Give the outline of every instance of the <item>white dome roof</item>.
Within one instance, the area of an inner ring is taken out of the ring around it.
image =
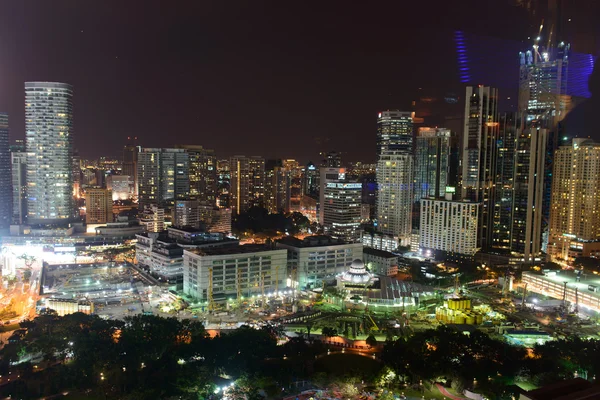
[[[360,284],[364,284],[368,283],[372,281],[372,276],[366,269],[363,261],[359,259],[355,259],[351,264],[350,269],[342,274],[342,280],[348,282]]]

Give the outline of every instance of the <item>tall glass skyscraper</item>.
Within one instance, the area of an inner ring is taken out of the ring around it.
[[[66,224],[74,218],[73,182],[73,172],[72,165],[73,149],[72,86],[64,83],[46,82],[25,82],[25,98],[27,165],[27,178],[28,208],[27,221],[31,224]]]
[[[11,222],[11,184],[12,179],[11,170],[11,156],[9,148],[8,114],[0,113],[0,188],[3,188],[0,191],[0,228],[7,228]]]
[[[415,178],[414,201],[418,203],[422,198],[433,197],[444,197],[447,184],[450,165],[451,135],[450,129],[440,128],[420,127],[416,138],[415,161]]]
[[[377,155],[378,157],[391,151],[397,151],[403,154],[412,154],[413,140],[413,119],[412,112],[405,112],[397,110],[393,111],[387,111],[379,112],[377,122]]]

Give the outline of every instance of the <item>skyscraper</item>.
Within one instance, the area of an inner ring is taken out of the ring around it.
[[[265,169],[265,163],[263,158],[259,157],[234,156],[229,159],[230,181],[230,189],[232,212],[238,214],[244,212],[253,205],[262,205],[264,201]]]
[[[139,190],[138,188],[139,204],[141,209],[152,204],[157,204],[161,206],[173,206],[175,200],[179,200],[188,198],[190,189],[189,172],[189,156],[185,149],[159,148],[143,148],[138,155],[137,165]]]
[[[380,232],[398,237],[401,245],[406,246],[410,244],[412,224],[413,186],[414,161],[413,156],[413,132],[412,113],[397,111],[385,111],[378,114],[377,125],[377,162],[376,175],[378,187],[377,202],[377,227]]]
[[[74,216],[72,164],[73,150],[72,103],[72,86],[64,83],[42,82],[25,82],[26,139],[27,143],[27,193],[28,197],[27,220],[29,224],[43,224],[68,223]]]
[[[319,170],[320,177],[319,178],[319,199],[318,218],[318,222],[323,225],[324,223],[324,213],[325,193],[325,189],[328,183],[346,180],[346,169],[337,167],[320,167]]]
[[[533,261],[541,254],[542,224],[542,210],[544,182],[544,172],[547,137],[547,129],[530,128],[522,130],[518,135],[514,157],[513,208],[512,223],[510,231],[510,249],[514,256],[518,256],[520,262],[528,263]]]
[[[0,228],[6,228],[11,224],[12,216],[11,205],[12,207],[11,192],[12,177],[11,170],[11,154],[9,148],[9,135],[8,114],[0,113],[0,188],[3,188],[0,191]]]
[[[448,179],[450,155],[451,133],[448,129],[442,128],[438,128],[420,127],[416,137],[415,162],[415,174],[414,201],[418,203],[421,198],[434,197],[444,197],[445,193],[445,189],[448,184]]]
[[[515,162],[518,155],[515,152],[517,137],[521,128],[520,119],[516,113],[505,113],[500,116],[499,136],[497,142],[497,157],[495,179],[495,195],[493,213],[493,227],[492,242],[491,246],[496,249],[509,249],[511,246],[511,230],[513,218],[513,203]]]
[[[571,145],[560,146],[554,154],[554,162],[548,252],[553,260],[572,263],[577,256],[589,256],[590,247],[595,247],[598,251],[600,243],[600,144],[588,139],[574,138]]]
[[[286,213],[290,211],[291,207],[291,171],[287,168],[283,167],[281,160],[269,160],[265,173],[265,208],[271,213],[283,212]]]
[[[195,199],[204,204],[213,206],[216,204],[217,188],[217,172],[216,159],[214,150],[206,149],[198,145],[178,145],[177,148],[185,149],[189,155],[189,170],[190,192],[190,198]]]
[[[27,153],[24,151],[13,151],[11,154],[12,180],[12,220],[14,224],[21,225],[25,223],[25,219],[27,215]]]
[[[486,249],[491,246],[493,233],[493,212],[495,195],[494,190],[496,167],[497,143],[499,124],[497,107],[498,97],[497,89],[487,87],[466,87],[465,106],[465,114],[462,153],[462,182],[461,199],[483,204],[478,220],[479,226],[479,247]]]

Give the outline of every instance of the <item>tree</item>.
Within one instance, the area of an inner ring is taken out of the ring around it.
[[[338,336],[337,329],[336,329],[332,327],[325,327],[323,328],[322,329],[322,334],[328,337],[333,337]]]
[[[377,340],[373,334],[370,334],[366,339],[366,344],[370,346],[368,347],[372,347],[370,348],[377,346],[378,343]]]

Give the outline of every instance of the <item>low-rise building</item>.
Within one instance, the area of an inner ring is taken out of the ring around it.
[[[392,252],[397,250],[399,242],[397,237],[377,232],[363,232],[362,237],[362,242],[363,246]]]
[[[290,272],[290,277],[294,286],[302,289],[322,287],[323,282],[334,282],[337,275],[347,270],[355,259],[363,259],[363,247],[361,243],[351,243],[321,235],[307,236],[302,240],[292,237],[287,237],[276,241],[276,248],[288,250],[288,261],[287,265]]]
[[[398,256],[390,252],[367,247],[363,249],[363,260],[368,269],[373,273],[378,275],[393,276],[397,275],[398,271]]]
[[[286,287],[286,273],[287,253],[286,249],[276,249],[263,245],[238,245],[236,246],[188,249],[184,250],[184,261],[183,292],[190,297],[203,301],[210,301],[221,302],[241,296],[246,298],[255,295],[269,295]]]
[[[93,303],[89,301],[83,300],[70,299],[62,298],[46,298],[46,307],[55,311],[59,316],[63,316],[75,313],[80,312],[87,314],[92,314],[94,311]]]

